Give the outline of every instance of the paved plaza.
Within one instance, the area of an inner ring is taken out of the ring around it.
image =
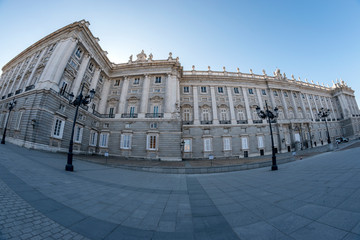
[[[347,240],[360,239],[360,149],[358,141],[353,141],[345,148],[279,165],[279,171],[270,171],[270,167],[242,171],[205,174],[166,174],[129,170],[78,160],[74,161],[75,172],[65,172],[66,156],[62,154],[44,152],[26,149],[8,143],[0,146],[0,239],[170,239],[267,239],[310,239],[323,240],[340,239]]]

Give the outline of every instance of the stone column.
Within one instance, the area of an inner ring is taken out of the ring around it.
[[[96,89],[98,82],[101,71],[101,68],[100,67],[96,67],[94,74],[92,78],[90,86],[90,90],[92,89],[96,90]]]
[[[8,78],[7,83],[8,83],[4,92],[2,93],[5,95],[9,94],[10,93],[9,90],[11,90],[11,86],[12,86],[15,80],[14,80],[16,72],[17,72],[16,69],[16,65],[13,69],[13,70]],[[10,84],[11,79],[13,79],[13,82]]]
[[[16,86],[17,88],[17,85],[15,86],[16,81],[18,74],[24,65],[26,59],[24,59],[23,62],[22,61],[20,68],[19,66],[18,72],[17,70],[14,76],[14,80],[10,89],[10,92],[13,92],[15,95],[15,91],[17,90]],[[21,80],[20,78],[19,82],[19,84]]]
[[[268,87],[270,101],[271,103],[271,105],[274,109],[276,107],[275,104],[275,102],[273,94],[273,90],[272,90],[269,88]]]
[[[198,93],[197,86],[193,86],[193,101],[194,107],[193,111],[194,117],[194,125],[198,125],[200,124],[199,117],[199,108],[198,97]]]
[[[303,117],[306,119],[307,118],[306,113],[306,108],[302,97],[302,93],[299,93],[300,102],[302,109],[303,113]]]
[[[44,70],[40,78],[36,87],[38,89],[48,89],[53,88],[56,92],[60,90],[59,86],[59,82],[63,73],[67,63],[77,44],[77,40],[72,38],[68,38],[59,42],[46,65]]]
[[[281,100],[283,105],[284,111],[284,116],[286,119],[290,119],[288,117],[288,109],[286,101],[284,96],[284,92],[281,90],[280,89]]]
[[[88,54],[84,54],[83,59],[80,65],[79,69],[77,73],[77,75],[72,85],[72,88],[70,92],[72,92],[76,97],[77,95],[79,90],[85,73],[88,66],[88,64],[90,60],[90,55]]]
[[[331,96],[329,99],[329,105],[331,106],[332,116],[334,117],[331,117],[336,119],[337,117],[335,114],[333,105],[331,101]]]
[[[27,86],[26,83],[23,82],[25,74],[26,74],[27,70],[29,67],[31,63],[35,56],[35,53],[29,60],[27,65],[24,69],[24,71],[22,75],[18,85],[17,85],[16,89],[19,89],[25,86],[25,87]],[[46,47],[47,48],[43,49],[39,58],[40,59],[41,59],[48,48]],[[30,81],[29,79],[27,82]]]
[[[104,85],[101,94],[100,93],[101,98],[100,100],[98,109],[99,113],[105,114],[106,112],[106,106],[110,89],[111,83],[111,81],[107,79],[104,79]]]
[[[264,104],[263,103],[261,94],[260,89],[256,88],[256,92],[259,104],[260,109],[264,110],[262,109],[264,109]]]
[[[165,105],[164,118],[170,119],[172,115],[175,111],[176,98],[177,94],[177,77],[171,74],[168,74],[166,84],[165,101]]]
[[[120,98],[118,112],[120,118],[121,116],[121,114],[126,113],[125,106],[126,106],[127,98],[128,89],[130,80],[130,78],[126,76],[124,79],[122,86]]]
[[[210,86],[210,90],[212,106],[213,120],[213,124],[219,124],[218,116],[217,111],[216,97],[215,92],[214,86]]]
[[[313,120],[314,121],[315,121],[315,117],[313,113],[311,104],[310,103],[309,96],[307,95],[305,95],[309,108],[311,116],[311,117]]]
[[[231,124],[237,124],[235,113],[233,99],[231,90],[232,88],[228,86],[225,88],[227,88],[227,92],[229,101],[230,114],[231,120]]]
[[[313,95],[313,99],[312,97],[317,113],[319,112],[319,110],[315,99],[315,95]]]
[[[243,87],[241,87],[243,93],[245,104],[246,112],[247,116],[248,124],[252,124],[253,122],[252,118],[252,114],[250,110],[249,102],[247,92],[245,88]]]
[[[290,97],[292,102],[294,115],[295,119],[296,119],[298,118],[297,107],[293,94],[292,90],[291,92],[290,90]],[[300,98],[302,97],[300,96],[299,96]]]
[[[48,48],[47,46],[41,53],[30,75],[25,84],[25,88],[26,87],[30,85],[34,84],[36,83],[32,83],[32,80],[37,68],[41,61],[41,60],[45,54]]]
[[[141,102],[140,107],[140,111],[138,117],[140,118],[144,118],[146,113],[147,113],[148,109],[149,94],[150,86],[150,77],[147,75],[145,75],[142,92]]]

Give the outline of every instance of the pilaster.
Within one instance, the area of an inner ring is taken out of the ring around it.
[[[212,105],[213,120],[213,124],[219,124],[218,116],[217,111],[216,97],[215,92],[214,86],[210,86],[211,99]]]
[[[194,114],[193,112],[194,116],[194,125],[198,125],[200,124],[199,117],[199,108],[198,97],[198,93],[197,86],[193,86],[193,98],[194,110],[193,108]]]
[[[177,93],[176,85],[177,86],[176,82],[177,80],[176,76],[172,75],[173,74],[168,74],[166,84],[165,103],[165,107],[164,118],[171,118],[173,112],[174,114],[175,110],[175,106]]]
[[[249,101],[246,89],[243,87],[242,86],[242,90],[244,98],[246,111],[247,116],[248,124],[252,124],[253,123],[251,111],[250,110]]]
[[[140,111],[138,116],[139,118],[143,118],[145,117],[145,113],[147,113],[148,109],[149,94],[150,86],[150,77],[147,75],[145,75],[142,92],[141,102],[140,107]]]
[[[225,88],[227,88],[227,92],[229,101],[230,114],[231,120],[231,124],[235,124],[237,123],[235,113],[233,99],[231,90],[232,88],[228,86]]]
[[[281,89],[280,91],[281,99],[283,105],[284,111],[284,115],[285,119],[289,119],[288,116],[288,108],[285,98],[284,93]]]
[[[83,79],[84,75],[86,71],[86,69],[90,60],[90,55],[88,54],[84,54],[83,59],[81,63],[76,77],[72,86],[72,90],[69,92],[73,92],[74,95],[77,96],[77,94],[80,88],[81,83]]]
[[[128,78],[130,77],[125,77],[123,81],[121,92],[119,106],[118,110],[118,114],[122,114],[125,113],[125,108],[127,96],[129,84],[130,79]]]
[[[100,113],[105,114],[106,110],[106,106],[108,98],[110,88],[111,84],[111,81],[107,79],[105,80],[104,78],[104,85],[100,96],[101,96],[98,109]]]

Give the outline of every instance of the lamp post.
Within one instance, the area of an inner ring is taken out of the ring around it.
[[[12,111],[16,104],[16,102],[14,98],[9,104],[9,112],[6,120],[5,127],[2,138],[1,144],[5,144],[5,140],[6,136],[7,126],[11,111]]]
[[[325,109],[322,107],[319,112],[318,115],[321,118],[325,120],[325,122],[327,133],[327,141],[329,145],[331,142],[329,131],[327,123],[327,119],[326,118],[330,115],[330,111],[329,109]]]
[[[72,103],[72,101],[74,97],[74,93],[69,94],[69,103],[75,106],[76,106],[75,116],[74,119],[73,123],[72,130],[69,147],[67,159],[67,163],[65,167],[66,172],[67,171],[73,171],[74,169],[73,164],[72,166],[73,154],[73,143],[74,131],[78,113],[79,106],[83,104],[84,105],[90,104],[91,98],[92,100],[95,94],[95,90],[93,89],[91,90],[89,95],[85,96],[84,97],[82,93],[85,85],[85,83],[83,83],[81,88],[80,93],[75,99]]]
[[[278,167],[276,162],[276,158],[274,144],[272,128],[271,124],[271,120],[277,118],[278,114],[278,109],[276,106],[273,110],[273,112],[268,109],[267,101],[265,100],[266,111],[260,110],[260,108],[258,105],[256,108],[257,113],[260,118],[265,119],[267,118],[269,123],[271,139],[272,149],[272,165],[271,170],[278,170]]]

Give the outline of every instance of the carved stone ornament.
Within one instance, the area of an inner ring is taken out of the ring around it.
[[[264,68],[262,71],[264,76],[265,75],[266,77],[266,72]]]
[[[195,71],[195,65],[192,65],[192,70]]]
[[[169,55],[168,60],[172,60],[173,59],[172,56],[172,52],[169,52]]]
[[[225,66],[223,66],[223,70],[225,73],[226,69]]]
[[[209,65],[208,67],[208,71],[212,70],[211,69]]]
[[[252,69],[249,70],[251,75],[252,73],[253,75],[253,70]]]
[[[150,52],[148,60],[151,60],[149,61],[153,60],[153,54],[151,53]]]
[[[144,50],[142,50],[141,53],[137,54],[137,60],[135,61],[146,61],[146,57],[148,56],[144,53]]]

